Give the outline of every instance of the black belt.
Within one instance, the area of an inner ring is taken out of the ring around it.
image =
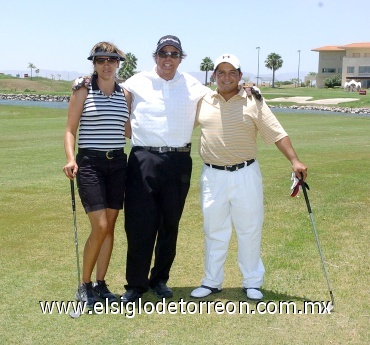
[[[232,172],[250,165],[255,162],[255,159],[252,159],[245,162],[239,164],[231,165],[221,166],[205,163],[208,166],[215,169],[228,171]]]
[[[123,148],[121,149],[112,150],[104,151],[95,150],[91,149],[87,149],[79,148],[78,150],[78,154],[87,156],[91,157],[100,158],[114,159],[112,158],[122,156],[125,154]]]
[[[133,148],[141,148],[151,152],[161,153],[174,152],[190,152],[191,150],[191,145],[190,143],[183,147],[172,147],[164,146],[160,147],[146,146],[136,146]]]

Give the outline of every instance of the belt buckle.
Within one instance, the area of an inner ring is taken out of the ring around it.
[[[109,153],[113,151],[112,150],[108,151],[106,153],[106,158],[109,160],[113,159],[113,157],[111,157],[110,158]]]
[[[234,168],[233,170],[233,165],[227,165],[226,167],[225,165],[225,170],[230,171],[231,172],[235,170]]]

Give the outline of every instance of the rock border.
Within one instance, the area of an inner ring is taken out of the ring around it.
[[[341,107],[335,107],[312,105],[300,105],[284,106],[280,104],[278,106],[274,105],[268,104],[270,108],[290,109],[299,110],[303,110],[324,111],[344,113],[359,114],[370,114],[370,108],[363,108]],[[71,96],[55,95],[49,95],[27,94],[0,94],[0,99],[3,100],[29,101],[59,102],[69,102]]]
[[[54,102],[69,102],[70,96],[56,95],[48,95],[28,94],[0,94],[0,99],[3,100],[27,101],[35,101]]]

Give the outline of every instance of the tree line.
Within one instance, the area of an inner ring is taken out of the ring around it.
[[[118,75],[121,79],[126,80],[138,72],[136,71],[137,65],[137,59],[134,54],[130,53],[125,53],[126,59],[122,64],[118,72]],[[275,53],[270,53],[264,62],[266,68],[272,70],[272,87],[275,87],[275,72],[283,66],[283,59],[279,54]],[[200,65],[200,71],[206,72],[205,77],[205,85],[207,84],[208,76],[208,72],[214,70],[214,64],[210,57],[205,57],[202,61]],[[32,71],[35,70],[36,74],[40,71],[34,64],[30,62],[27,67],[31,70],[31,81],[32,79]],[[338,83],[338,80],[335,80],[334,84]],[[314,72],[310,72],[310,75],[315,74]],[[333,83],[331,79],[329,84]],[[211,76],[211,82],[213,79]]]
[[[125,60],[122,64],[118,72],[118,75],[121,79],[126,80],[138,72],[136,71],[137,65],[137,59],[134,54],[127,52]],[[274,87],[275,75],[275,71],[282,67],[283,63],[281,56],[275,53],[270,53],[265,61],[265,66],[272,70],[273,75],[272,82],[272,87]],[[214,63],[209,57],[205,57],[202,61],[200,65],[200,70],[206,72],[205,79],[205,84],[207,84],[208,76],[208,72],[214,70]],[[29,62],[28,67],[31,72],[31,81],[32,79],[32,72],[34,69],[37,74],[39,70],[33,63]]]

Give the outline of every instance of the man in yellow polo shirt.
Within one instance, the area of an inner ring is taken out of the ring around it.
[[[224,275],[224,265],[232,232],[232,223],[236,231],[238,242],[238,262],[243,278],[242,282],[243,290],[249,300],[260,300],[264,297],[259,288],[263,285],[264,267],[260,256],[261,238],[264,212],[263,205],[263,188],[261,174],[257,159],[257,147],[256,140],[258,132],[266,144],[274,143],[277,147],[292,164],[292,169],[298,178],[303,173],[305,179],[307,175],[307,168],[298,158],[287,134],[259,93],[249,94],[239,85],[242,75],[240,63],[237,57],[231,54],[224,54],[215,60],[215,70],[213,76],[217,84],[216,91],[205,96],[198,106],[196,125],[200,124],[201,130],[199,152],[204,162],[201,178],[201,198],[204,221],[205,245],[205,275],[202,281],[202,285],[191,292],[191,297],[200,298],[221,291]]]

